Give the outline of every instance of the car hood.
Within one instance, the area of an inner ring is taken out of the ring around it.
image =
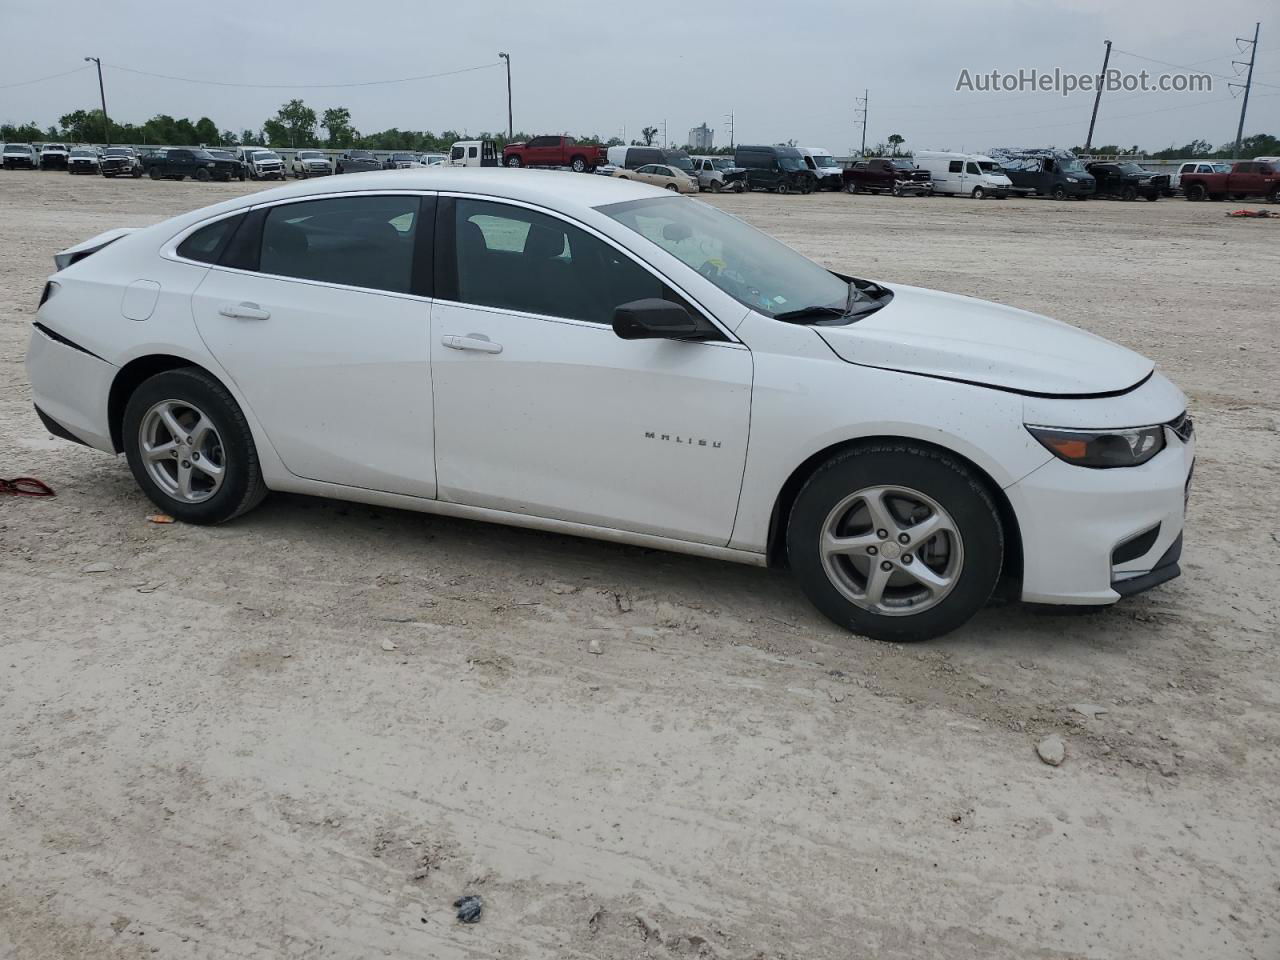
[[[877,311],[849,325],[813,328],[842,360],[855,364],[983,385],[1037,396],[1086,396],[1126,391],[1149,377],[1155,364],[1141,355],[1088,332],[1044,316],[985,301],[908,286],[885,285],[895,294],[890,302]]]

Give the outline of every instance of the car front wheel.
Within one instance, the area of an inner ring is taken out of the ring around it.
[[[236,401],[218,381],[197,368],[182,368],[160,373],[143,382],[130,397],[124,413],[122,435],[129,466],[140,487],[157,506],[177,519],[194,524],[212,524],[227,521],[255,507],[267,493],[250,429]]]
[[[792,508],[786,533],[789,562],[807,596],[824,615],[857,634],[898,642],[926,640],[958,628],[987,603],[999,580],[1003,557],[1003,531],[997,510],[984,485],[967,467],[943,451],[905,442],[872,444],[839,454],[820,467],[803,486]]]

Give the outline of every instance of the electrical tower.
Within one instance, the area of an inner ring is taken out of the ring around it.
[[[1242,87],[1244,92],[1236,136],[1233,148],[1233,160],[1239,160],[1244,124],[1251,86],[1260,28],[1260,23],[1255,23],[1255,33],[1252,41],[1245,38],[1236,38],[1238,44],[1248,44],[1250,49],[1250,58],[1247,64],[1248,68],[1245,85],[1229,83],[1229,89],[1234,88],[1238,89]],[[1243,61],[1233,61],[1234,66],[1242,67],[1246,65]],[[1238,47],[1242,53],[1244,47]]]

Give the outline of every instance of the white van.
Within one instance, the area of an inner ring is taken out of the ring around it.
[[[828,149],[817,147],[799,147],[799,151],[807,167],[818,180],[818,189],[826,189],[839,190],[843,189],[843,169]]]
[[[997,161],[985,155],[949,152],[917,151],[913,157],[917,167],[930,173],[935,193],[970,196],[976,199],[991,196],[1002,199],[1009,195],[1012,183]]]
[[[493,167],[500,166],[500,155],[494,140],[485,140],[470,140],[458,141],[453,144],[448,159],[443,160],[444,165],[451,167]]]

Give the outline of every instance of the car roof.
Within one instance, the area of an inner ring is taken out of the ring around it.
[[[269,190],[252,193],[184,214],[156,226],[171,235],[178,230],[214,216],[280,200],[321,198],[326,195],[359,192],[419,190],[426,192],[459,192],[489,197],[496,200],[520,201],[569,213],[584,213],[600,205],[654,197],[670,198],[670,192],[662,188],[623,179],[569,172],[492,168],[435,167],[350,174],[337,177],[304,180]]]

